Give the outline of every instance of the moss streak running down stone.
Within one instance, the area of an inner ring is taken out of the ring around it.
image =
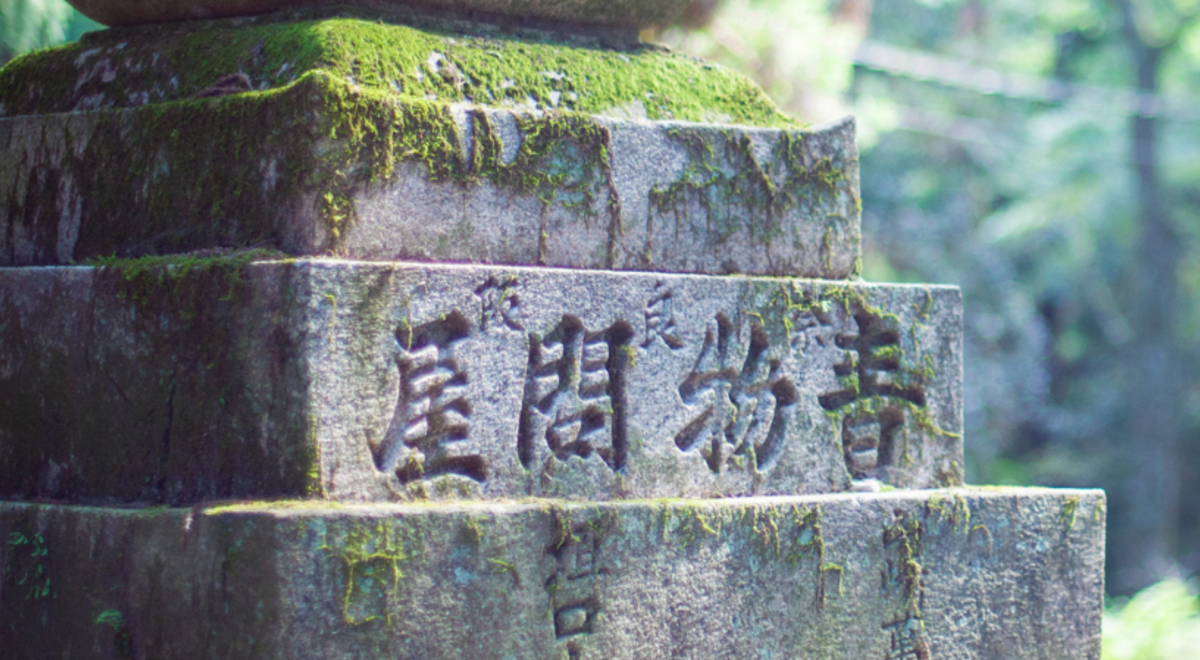
[[[274,218],[308,196],[314,196],[332,239],[326,248],[336,249],[340,233],[356,213],[350,195],[359,186],[391,179],[398,163],[417,161],[425,166],[429,178],[468,184],[485,178],[503,187],[567,205],[590,203],[611,182],[591,178],[607,169],[607,130],[584,114],[550,114],[520,119],[524,138],[513,163],[503,163],[499,139],[486,130],[486,116],[475,114],[477,143],[471,163],[465,161],[460,145],[462,136],[448,105],[426,100],[407,100],[356,86],[321,71],[315,71],[278,90],[213,100],[188,100],[140,108],[97,125],[83,152],[60,161],[64,169],[39,178],[48,194],[65,180],[90,199],[86,213],[104,217],[106,222],[83,222],[78,242],[88,254],[168,252],[234,242],[287,242]],[[47,208],[18,188],[2,204],[17,223],[35,227],[50,222],[39,216]],[[65,119],[60,136],[44,136],[38,149],[53,149],[69,142],[73,126]],[[242,157],[251,149],[259,158]]]
[[[687,199],[696,199],[708,212],[709,221],[721,236],[731,235],[745,228],[752,239],[768,244],[783,232],[777,219],[799,204],[807,204],[812,212],[819,208],[821,196],[837,196],[837,183],[846,177],[827,157],[806,163],[803,134],[783,133],[767,162],[760,162],[751,139],[746,133],[699,131],[677,128],[671,132],[672,137],[686,147],[691,160],[678,181],[650,193],[651,201],[663,215],[674,215],[676,222],[687,209]],[[827,259],[833,249],[830,243],[833,229],[828,228],[825,235],[823,250]],[[797,190],[812,193],[808,198],[797,198]]]

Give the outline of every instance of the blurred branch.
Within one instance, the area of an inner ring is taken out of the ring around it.
[[[901,48],[876,41],[864,40],[854,54],[854,63],[865,68],[897,76],[929,81],[940,85],[1019,100],[1051,104],[1070,103],[1098,113],[1161,118],[1173,121],[1192,123],[1200,122],[1200,111],[1194,110],[1195,100],[1168,97],[1129,88],[1120,88],[1072,83],[1060,80],[998,71],[955,58]]]

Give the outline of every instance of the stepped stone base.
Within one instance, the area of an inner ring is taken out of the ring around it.
[[[922,488],[961,485],[961,295],[954,287],[857,284],[799,280],[313,260],[247,263],[252,256],[126,262],[109,268],[0,268],[0,496],[93,502],[191,502],[230,497],[326,497],[357,500],[547,497],[611,499],[837,492],[862,483]]]
[[[142,511],[0,503],[4,579],[0,584],[0,656],[7,658],[211,658],[268,660],[278,658],[824,658],[865,659],[1099,659],[1105,502],[1099,491],[1019,489],[962,490],[697,501],[568,504],[548,501],[441,506],[375,505],[315,507],[285,503]]]
[[[71,0],[89,14],[117,24],[282,10],[272,14],[113,29],[19,58],[0,69],[0,402],[0,659],[126,660],[827,658],[849,660],[1100,659],[1105,499],[1100,491],[962,487],[962,297],[955,287],[855,283],[860,266],[859,177],[853,119],[813,130],[784,116],[746,77],[636,40],[636,29],[665,20],[684,0],[352,0],[350,8],[321,0]]]

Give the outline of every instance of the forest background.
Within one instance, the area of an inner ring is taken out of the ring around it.
[[[968,482],[1104,488],[1109,495],[1108,592],[1121,597],[1144,589],[1133,601],[1115,600],[1106,623],[1105,658],[1200,658],[1200,605],[1193,578],[1200,574],[1200,0],[772,0],[693,0],[682,20],[643,37],[741,70],[756,79],[788,113],[814,124],[857,115],[862,173],[864,278],[869,281],[935,282],[961,285],[965,300],[965,420]],[[98,26],[59,0],[0,0],[0,63],[35,48],[73,40]]]
[[[865,279],[946,282],[962,285],[965,299],[967,477],[973,483],[1103,487],[1110,495],[1108,586],[1113,593],[1127,593],[1167,577],[1200,572],[1200,285],[1200,3],[1195,0],[855,0],[696,1],[685,20],[692,30],[669,30],[661,37],[678,48],[748,71],[793,115],[818,123],[852,111],[860,119]]]

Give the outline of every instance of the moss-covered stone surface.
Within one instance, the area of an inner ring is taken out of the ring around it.
[[[7,658],[189,659],[360,658],[465,658],[819,657],[850,660],[897,657],[1098,658],[1103,588],[1104,497],[1099,491],[1055,491],[1036,489],[956,490],[807,497],[581,503],[541,500],[499,504],[438,506],[310,506],[292,502],[245,502],[181,509],[122,510],[39,504],[0,503],[0,654]],[[1078,501],[1075,525],[1066,524],[1060,513],[1067,500]]]
[[[749,81],[722,69],[642,45],[614,48],[509,35],[472,35],[348,17],[302,20],[294,17],[104,32],[88,41],[19,58],[0,71],[0,135],[0,265],[68,263],[98,256],[128,257],[232,246],[270,246],[292,254],[336,254],[371,259],[409,259],[691,272],[847,277],[853,275],[859,252],[858,170],[852,122],[808,132],[781,115]],[[739,126],[673,122],[728,121]]]
[[[92,32],[76,43],[35,52],[12,61],[0,69],[0,116],[7,116],[128,107],[189,99],[230,74],[244,73],[254,93],[280,88],[319,70],[366,91],[384,92],[408,100],[544,111],[573,111],[596,115],[733,124],[794,129],[801,125],[781,113],[750,79],[732,70],[646,44],[562,36],[540,31],[497,28],[466,22],[409,20],[403,23],[395,15],[357,10],[285,13],[237,21],[204,21]]]

